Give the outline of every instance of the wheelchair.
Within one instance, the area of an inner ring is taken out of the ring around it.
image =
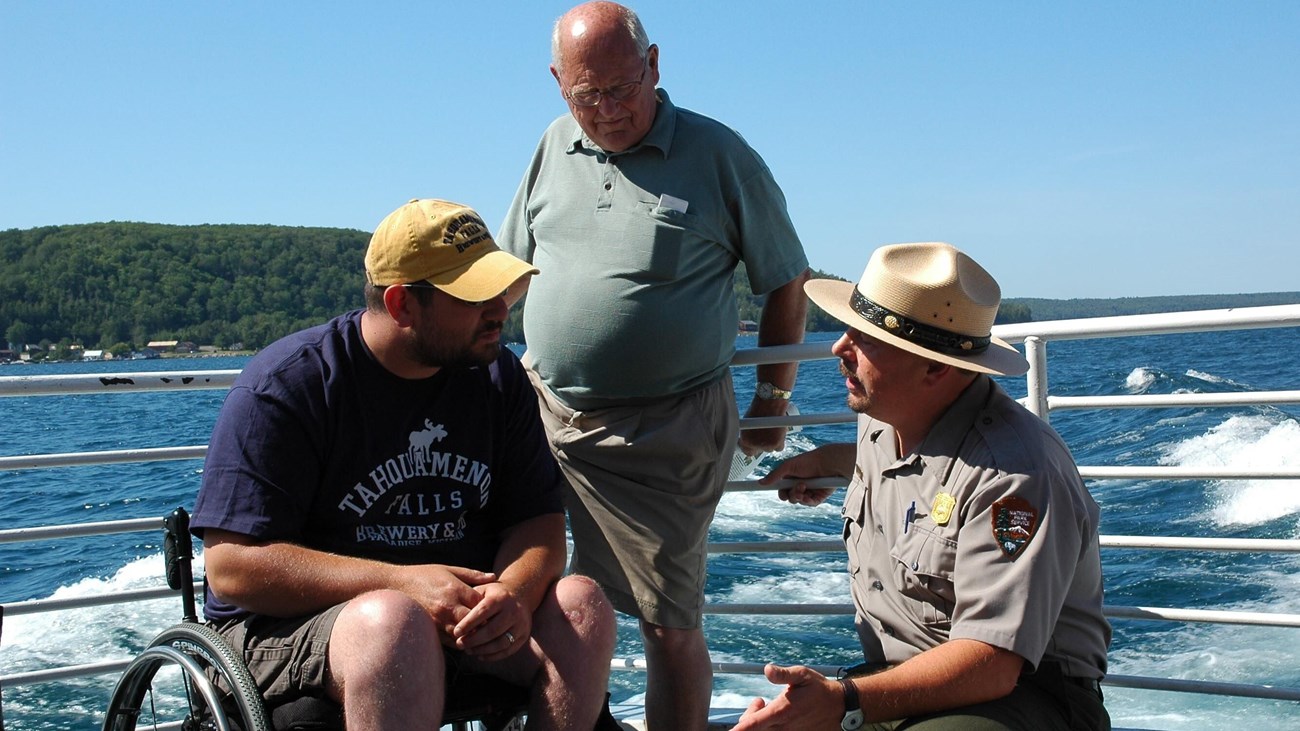
[[[168,586],[181,592],[184,613],[181,622],[163,631],[125,668],[110,697],[102,731],[134,731],[138,729],[179,729],[183,731],[344,731],[341,707],[329,699],[306,697],[268,710],[242,658],[219,633],[197,620],[192,569],[193,550],[188,513],[180,507],[165,518],[164,554]],[[520,715],[527,707],[529,690],[490,676],[462,673],[448,688],[443,723],[458,731],[469,731],[476,722],[485,731],[504,731],[521,726]]]

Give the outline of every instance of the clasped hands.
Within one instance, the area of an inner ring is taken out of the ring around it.
[[[405,590],[427,610],[437,624],[444,645],[485,661],[501,660],[511,655],[527,644],[531,632],[532,612],[518,600],[506,585],[498,581],[496,574],[462,567],[439,565],[405,566],[408,576]]]

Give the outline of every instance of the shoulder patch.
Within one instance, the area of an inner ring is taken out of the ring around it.
[[[1018,496],[1009,496],[997,500],[992,507],[992,529],[994,537],[999,547],[1007,557],[1014,560],[1028,545],[1038,529],[1038,510],[1023,498]]]

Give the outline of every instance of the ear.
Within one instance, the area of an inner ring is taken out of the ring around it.
[[[387,312],[397,325],[408,328],[412,323],[412,318],[410,310],[413,299],[406,287],[399,285],[391,285],[384,290],[383,299]]]
[[[647,63],[651,78],[652,85],[657,86],[660,78],[659,73],[658,60],[659,50],[656,44],[651,44],[647,50]]]
[[[555,66],[549,66],[550,70],[558,85],[560,89],[563,95],[564,89],[564,85]]]
[[[957,373],[958,369],[953,366],[948,364],[926,359],[925,366],[924,383],[931,384],[937,383],[948,377]]]

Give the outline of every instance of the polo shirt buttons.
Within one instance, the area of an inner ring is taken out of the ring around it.
[[[884,586],[880,580],[874,580],[872,583],[872,589],[879,591],[884,591]]]
[[[896,634],[891,627],[887,626],[882,626],[882,631],[888,636],[892,637]]]
[[[612,189],[612,184],[608,182],[604,183],[604,188],[607,192],[608,191]]]

